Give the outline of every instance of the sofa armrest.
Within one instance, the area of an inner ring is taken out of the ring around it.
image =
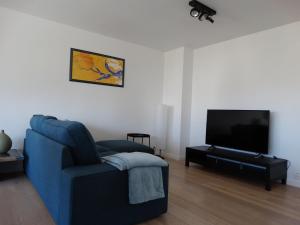
[[[60,212],[58,225],[80,225],[84,224],[95,225],[100,224],[104,225],[111,224],[132,224],[144,221],[144,220],[153,218],[167,211],[168,193],[168,167],[163,167],[162,169],[165,193],[166,197],[162,199],[159,199],[144,203],[130,206],[128,196],[128,172],[119,170],[105,163],[87,166],[77,166],[65,169],[62,172],[60,204]]]
[[[105,163],[86,166],[79,166],[68,168],[62,171],[61,184],[62,194],[60,198],[60,212],[59,225],[70,225],[89,224],[89,221],[101,221],[106,214],[111,214],[114,212],[114,208],[118,207],[122,207],[128,204],[128,175],[127,171],[120,171],[113,167]]]

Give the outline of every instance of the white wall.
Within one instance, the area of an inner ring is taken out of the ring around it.
[[[155,114],[162,99],[163,53],[155,50],[99,35],[71,27],[6,9],[0,8],[0,94],[1,98],[0,129],[4,129],[13,139],[14,147],[21,147],[25,133],[25,129],[29,127],[29,120],[33,114],[37,113],[54,115],[60,118],[81,121],[90,129],[95,139],[102,139],[125,138],[126,133],[132,131],[149,133],[155,136]],[[77,48],[124,58],[126,62],[125,81],[125,88],[121,88],[73,82],[69,82],[69,56],[71,47]]]
[[[184,48],[184,62],[183,66],[182,85],[182,96],[181,117],[181,135],[180,154],[180,158],[185,160],[185,156],[186,148],[189,144],[190,139],[191,119],[191,107],[192,101],[191,103],[192,95],[192,90],[193,68],[193,53],[192,49],[186,48]]]
[[[184,47],[169,51],[164,54],[164,69],[163,92],[163,103],[169,106],[168,115],[167,142],[166,153],[171,158],[179,159],[180,150],[181,130],[181,115],[182,93],[182,81],[183,69]]]
[[[191,103],[192,85],[192,79],[193,51],[184,47],[183,47],[164,53],[164,74],[163,97],[163,103],[169,106],[167,137],[167,147],[166,152],[167,156],[177,159],[183,159],[185,155],[185,148],[189,142],[190,128]]]
[[[200,145],[205,143],[206,112],[208,108],[243,109],[267,109],[271,110],[270,154],[285,158],[291,161],[291,166],[289,170],[288,183],[300,186],[300,181],[295,179],[295,173],[300,171],[300,106],[299,102],[300,94],[300,23],[295,23],[289,25],[251,35],[199,49],[194,52],[194,67],[193,82],[191,132],[190,145]]]

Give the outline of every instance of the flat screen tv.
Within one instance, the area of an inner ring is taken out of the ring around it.
[[[266,110],[208,110],[207,113],[206,140],[206,144],[210,145],[247,151],[264,154],[268,154],[269,125],[270,111]]]

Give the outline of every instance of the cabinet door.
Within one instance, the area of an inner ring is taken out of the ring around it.
[[[207,156],[208,160],[209,161],[215,164],[215,168],[224,172],[235,172],[233,173],[239,172],[240,168],[240,162],[233,160],[222,158],[217,157],[213,156]]]
[[[206,160],[206,153],[205,155],[202,151],[192,150],[188,150],[187,154],[188,154],[189,161],[202,164],[205,164]]]
[[[244,176],[249,177],[251,177],[257,179],[261,179],[261,180],[265,179],[266,175],[266,167],[259,166],[248,164],[243,164],[241,167],[242,172]]]

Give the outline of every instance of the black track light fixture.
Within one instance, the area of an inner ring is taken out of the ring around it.
[[[206,20],[212,23],[214,23],[214,19],[212,19],[212,16],[216,15],[216,11],[201,3],[196,0],[191,0],[189,3],[190,6],[193,7],[190,12],[190,15],[195,18],[197,18],[201,21]]]

